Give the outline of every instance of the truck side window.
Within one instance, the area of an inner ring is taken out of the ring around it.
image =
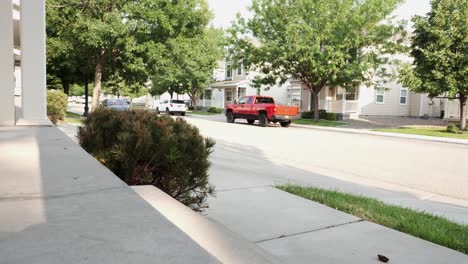
[[[245,104],[246,100],[246,98],[244,97],[240,99],[238,103],[239,104]]]
[[[254,97],[249,97],[247,101],[247,104],[250,104],[248,105],[252,104],[253,98]]]

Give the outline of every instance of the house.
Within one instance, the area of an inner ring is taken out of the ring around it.
[[[319,109],[324,109],[330,112],[340,114],[344,119],[355,118],[362,116],[391,116],[424,117],[455,119],[459,117],[459,105],[457,100],[451,100],[444,98],[431,98],[426,94],[414,93],[396,81],[387,83],[385,89],[377,89],[363,85],[352,91],[337,87],[325,87],[319,94]],[[241,62],[234,67],[230,61],[219,63],[218,67],[213,74],[215,81],[197,100],[197,105],[204,107],[217,107],[222,108],[246,95],[255,95],[258,91],[262,95],[274,97],[277,102],[290,105],[298,105],[301,112],[310,111],[311,107],[310,91],[300,82],[293,79],[288,80],[285,84],[268,87],[262,87],[259,91],[250,84],[258,73],[245,71]]]

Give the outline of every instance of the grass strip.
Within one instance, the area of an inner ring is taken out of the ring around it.
[[[388,205],[375,199],[336,191],[327,190],[311,187],[303,187],[295,185],[282,185],[276,187],[282,190],[336,209],[356,216],[365,220],[379,224],[399,231],[434,243],[463,253],[468,255],[468,225],[459,224],[448,220],[442,217],[410,209],[392,205]]]

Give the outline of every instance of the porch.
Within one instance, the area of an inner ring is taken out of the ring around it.
[[[223,108],[237,100],[247,95],[247,88],[248,82],[244,80],[239,81],[226,81],[218,82],[214,83],[211,87],[211,106]]]
[[[339,87],[326,87],[319,93],[319,109],[323,109],[329,112],[335,113],[343,115],[343,119],[353,119],[358,118],[359,114],[359,110],[358,89],[353,90],[347,90],[343,88]]]

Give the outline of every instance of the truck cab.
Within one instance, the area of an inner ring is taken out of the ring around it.
[[[237,119],[246,119],[249,124],[253,124],[258,119],[260,126],[266,127],[269,122],[280,123],[282,127],[288,127],[293,119],[297,119],[299,115],[299,110],[297,106],[277,105],[272,97],[264,96],[245,96],[238,101],[232,104],[229,104],[226,108],[226,119],[228,123],[233,123]]]

